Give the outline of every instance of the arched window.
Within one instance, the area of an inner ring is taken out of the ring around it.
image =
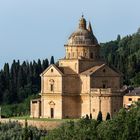
[[[52,78],[50,81],[49,79],[50,85],[50,90],[51,92],[54,91],[54,80]]]

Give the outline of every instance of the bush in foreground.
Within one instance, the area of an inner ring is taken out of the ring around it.
[[[0,140],[40,140],[44,138],[45,138],[46,134],[47,136],[47,131],[45,130],[40,130],[35,127],[33,127],[29,126],[29,128],[27,125],[23,128],[19,123],[15,122],[11,122],[7,123],[1,123],[0,126]]]
[[[99,122],[98,120],[88,119],[90,118],[80,119],[78,122],[70,121],[64,124],[59,128],[56,129],[49,132],[47,138],[46,136],[46,140],[140,140],[140,103],[138,103],[128,110],[122,109],[120,111],[113,119]]]

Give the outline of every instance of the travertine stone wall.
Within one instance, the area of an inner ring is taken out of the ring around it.
[[[59,83],[62,83],[62,77],[56,76],[51,76],[49,77],[44,77],[43,83],[44,87],[43,85],[44,88],[43,89],[44,92],[42,93],[62,93],[62,84]],[[51,87],[50,87],[53,82],[54,87],[53,85],[53,89],[51,92]]]
[[[91,88],[103,88],[103,83],[105,86],[105,88],[109,88],[120,89],[120,85],[119,80],[121,78],[117,77],[102,77],[98,76],[100,77],[91,77]]]
[[[106,89],[107,88],[120,89],[121,87],[120,78],[121,78],[119,74],[114,71],[107,66],[104,67],[100,69],[100,70],[94,73],[91,77],[91,88],[103,88],[103,86],[104,84]]]
[[[81,75],[80,77],[81,85],[81,92],[79,93],[83,94],[91,92],[90,91],[90,77],[85,75]]]
[[[101,61],[92,61],[92,59],[83,59],[79,60],[79,73],[80,73],[87,70],[92,67],[94,66],[103,64],[103,62]]]
[[[41,100],[42,111],[41,114],[42,114],[41,117],[44,118],[51,118],[51,109],[52,107],[54,111],[53,115],[54,113],[54,118],[58,119],[62,119],[62,96],[58,94],[47,94],[47,95],[42,97]]]
[[[59,65],[60,67],[64,67],[64,73],[67,74],[74,74],[78,73],[79,69],[79,61],[76,59],[63,59],[59,60]]]
[[[91,45],[87,46],[85,46],[79,45],[81,46],[74,45],[70,46],[72,45],[65,45],[66,57],[66,59],[83,59],[81,58],[96,60],[99,58],[99,48],[98,44],[97,46],[95,45],[89,46]],[[91,58],[91,54],[92,52],[92,56]]]
[[[63,96],[62,104],[63,104],[62,108],[63,112],[63,118],[80,118],[81,116],[81,109],[80,96],[79,95],[75,96],[77,95],[73,96]]]
[[[81,90],[81,83],[80,79],[78,75],[73,75],[69,76],[70,75],[63,77],[63,94],[79,94]],[[77,85],[79,86],[76,86]]]
[[[87,113],[89,115],[90,114],[90,110],[89,105],[90,104],[89,99],[89,95],[87,94],[82,94],[81,97],[81,117],[85,117]]]
[[[40,110],[41,112],[41,105],[40,100],[31,100],[30,103],[30,108],[31,112],[30,113],[30,117],[37,118],[39,118],[41,114]]]

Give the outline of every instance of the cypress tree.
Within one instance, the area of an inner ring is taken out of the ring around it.
[[[8,89],[6,89],[3,94],[3,101],[5,104],[9,104],[10,102],[10,93]]]
[[[84,119],[89,120],[89,118],[88,114],[86,114],[86,118]]]
[[[4,67],[4,71],[5,81],[6,82],[5,85],[6,83],[5,87],[6,85],[5,89],[9,89],[9,80],[10,76],[9,69],[9,64],[7,63],[5,63]]]
[[[43,71],[47,68],[49,64],[48,59],[44,59],[46,60],[43,60],[42,65],[42,71]]]
[[[106,118],[106,120],[110,120],[111,118],[110,113],[108,111]]]
[[[19,60],[17,61],[13,60],[13,62],[11,66],[11,68],[9,68],[9,64],[7,63],[6,62],[2,70],[0,72],[0,104],[5,103],[16,103],[21,102],[27,97],[33,94],[33,93],[37,93],[39,92],[41,83],[40,76],[39,76],[42,71],[48,67],[48,59],[43,60],[42,64],[40,59],[39,58],[37,62],[35,61],[29,63],[28,61],[23,61],[23,62],[21,65]],[[52,59],[53,61],[53,58]]]
[[[1,101],[5,100],[1,98],[3,98],[3,93],[5,90],[5,79],[3,71],[0,71],[0,98],[1,96],[0,101]]]
[[[24,78],[23,69],[24,68],[20,67],[18,73],[17,82],[17,86],[18,90],[19,88],[24,86]]]
[[[41,61],[42,60],[38,59],[38,64],[37,62],[38,70],[38,74],[40,75],[42,71],[42,68]]]
[[[27,76],[29,73],[29,71],[27,63],[24,61],[21,66],[23,71],[23,75],[24,85],[27,85],[27,77],[29,76]]]
[[[102,120],[102,112],[100,110],[97,117],[97,121],[100,123]]]
[[[118,44],[121,39],[121,36],[119,34],[117,37]]]
[[[54,57],[52,56],[51,55],[50,64],[54,64],[55,62],[54,61]]]
[[[25,126],[23,134],[23,140],[28,140],[28,123],[26,118],[25,121]]]

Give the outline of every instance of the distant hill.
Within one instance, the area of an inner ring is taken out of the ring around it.
[[[118,69],[124,74],[124,84],[136,86],[140,86],[140,29],[137,29],[139,30],[135,33],[122,38],[121,38],[119,34],[116,40],[105,43],[101,43],[101,56],[106,60],[109,65],[113,65]]]

